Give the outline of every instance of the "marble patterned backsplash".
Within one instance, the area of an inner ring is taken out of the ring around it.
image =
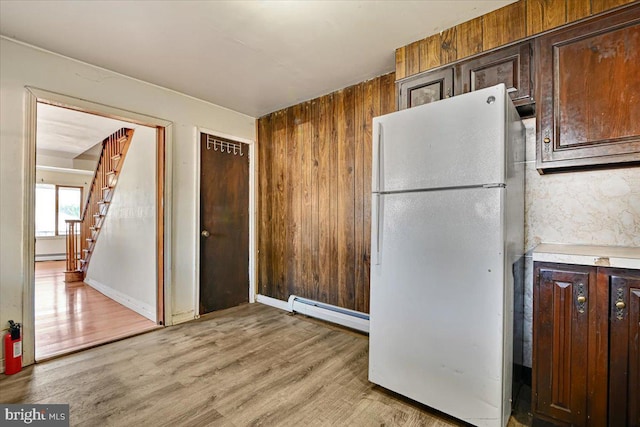
[[[588,171],[554,173],[541,175],[537,172],[535,162],[536,151],[535,118],[523,120],[526,130],[525,251],[525,269],[524,298],[515,298],[523,302],[523,307],[515,307],[514,314],[522,323],[522,364],[531,367],[533,263],[531,255],[533,248],[540,243],[555,243],[589,245],[602,245],[640,247],[640,167],[634,167]]]

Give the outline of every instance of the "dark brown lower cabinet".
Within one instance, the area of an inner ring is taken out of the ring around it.
[[[610,327],[609,346],[610,350],[609,371],[609,426],[640,426],[640,308],[640,274],[631,275],[627,272],[616,270],[602,277],[603,281],[608,279],[610,290]]]
[[[640,353],[638,349],[640,342],[640,270],[628,270],[565,264],[541,263],[534,264],[534,296],[532,407],[535,418],[559,425],[586,426],[640,426]]]
[[[534,289],[534,328],[533,393],[532,406],[537,415],[575,425],[586,425],[587,417],[587,375],[588,343],[589,315],[587,305],[590,294],[590,283],[594,283],[595,275],[589,267],[575,266],[549,266],[536,266],[538,282]]]

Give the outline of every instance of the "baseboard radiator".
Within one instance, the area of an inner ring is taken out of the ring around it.
[[[369,315],[365,313],[360,312],[300,297],[291,294],[288,301],[288,311],[294,313],[298,313],[330,322],[344,326],[367,333],[369,332]]]
[[[45,254],[35,255],[35,260],[36,262],[43,261],[54,261],[65,260],[66,258],[66,253],[54,253],[50,254]]]

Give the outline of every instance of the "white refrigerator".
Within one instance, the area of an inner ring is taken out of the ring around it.
[[[524,212],[524,128],[503,84],[375,118],[373,125],[371,269],[369,381],[474,425],[481,426],[505,426],[511,413],[514,266],[523,254]]]

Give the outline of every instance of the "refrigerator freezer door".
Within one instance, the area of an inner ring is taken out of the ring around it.
[[[373,122],[372,192],[399,191],[434,188],[445,188],[505,183],[505,128],[507,95],[504,84],[492,87],[375,118]]]
[[[377,264],[371,266],[370,344],[369,377],[370,381],[470,423],[481,426],[502,426],[504,405],[509,405],[508,398],[504,399],[503,380],[510,374],[503,372],[504,330],[505,311],[512,310],[505,301],[502,208],[506,189],[502,188],[468,188],[454,190],[419,192],[380,195],[379,212],[375,213],[381,225],[372,229],[372,241],[379,244]]]

